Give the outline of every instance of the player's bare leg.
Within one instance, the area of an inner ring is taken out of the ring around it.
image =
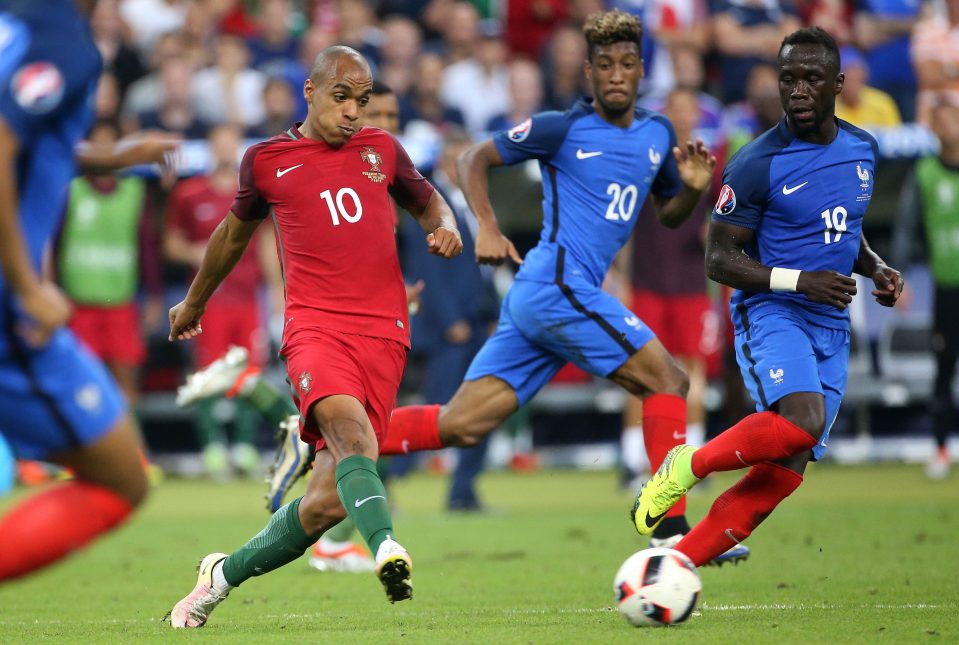
[[[411,574],[412,562],[408,552],[392,538],[395,534],[387,501],[386,491],[378,473],[375,462],[378,456],[378,442],[372,425],[362,404],[355,397],[344,395],[332,395],[321,400],[313,406],[311,413],[327,445],[328,451],[335,462],[335,489],[340,501],[375,556],[375,572],[382,583],[391,602],[412,598]],[[312,499],[308,499],[302,516],[308,517],[311,511]],[[324,518],[329,502],[322,499]]]
[[[148,483],[140,461],[139,445],[131,417],[125,413],[110,431],[93,444],[52,456],[50,460],[73,469],[75,475],[72,480],[54,486],[21,502],[0,519],[0,581],[22,576],[54,562],[85,545],[95,538],[120,524],[148,494]]]
[[[385,455],[405,454],[425,450],[434,450],[449,446],[475,446],[519,408],[516,393],[508,383],[494,376],[486,376],[475,380],[464,381],[449,402],[444,405],[407,406],[395,409],[390,420],[389,429],[380,452]]]

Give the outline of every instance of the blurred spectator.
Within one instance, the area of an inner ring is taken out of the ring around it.
[[[864,54],[868,63],[871,86],[888,93],[895,100],[902,118],[907,121],[915,120],[916,78],[910,59],[910,34],[919,15],[921,3],[916,0],[858,0],[853,25],[854,43]]]
[[[155,129],[182,134],[186,138],[204,138],[208,128],[207,124],[199,118],[194,109],[190,91],[193,78],[192,67],[185,57],[177,56],[165,60],[160,70],[160,85],[157,92],[160,102],[154,109],[145,110],[134,115],[136,129]]]
[[[585,39],[580,29],[572,26],[558,28],[554,33],[546,50],[547,55],[543,65],[546,77],[546,107],[556,110],[566,110],[584,95],[588,95],[589,91],[583,71],[587,55]]]
[[[286,130],[297,121],[297,101],[289,85],[284,79],[272,78],[267,83],[264,89],[263,101],[265,114],[264,120],[260,124],[246,131],[249,137],[263,139],[271,137]]]
[[[419,313],[411,319],[412,344],[424,358],[425,369],[422,393],[427,404],[441,403],[450,400],[462,381],[473,357],[483,345],[498,314],[497,298],[493,286],[491,269],[476,264],[474,246],[477,223],[455,181],[457,157],[471,145],[470,137],[460,128],[451,128],[444,134],[442,152],[430,180],[450,204],[463,239],[464,252],[452,261],[444,261],[428,253],[423,242],[424,232],[412,218],[401,218],[400,235],[402,239],[404,278],[407,282],[423,281],[424,285]],[[457,449],[457,465],[454,470],[448,501],[449,510],[477,511],[481,506],[474,487],[474,480],[482,469],[488,444],[488,438],[475,447]]]
[[[939,155],[925,157],[917,163],[915,171],[919,205],[924,227],[929,263],[935,287],[932,346],[937,364],[935,384],[930,409],[933,416],[937,452],[925,470],[932,479],[944,479],[949,474],[950,458],[947,448],[948,435],[956,428],[956,411],[952,385],[959,356],[959,227],[959,102],[943,94],[931,110],[931,125],[942,146]]]
[[[445,105],[440,96],[444,67],[442,58],[434,53],[423,53],[417,58],[413,80],[413,85],[409,94],[401,99],[400,108],[400,117],[401,127],[405,130],[412,121],[422,121],[441,131],[447,124],[464,125],[464,116],[460,110]]]
[[[694,51],[696,56],[701,59],[709,48],[710,38],[707,7],[704,0],[619,0],[612,4],[617,8],[639,15],[643,21],[644,37],[643,41],[645,73],[640,92],[664,98],[667,93],[676,86],[672,53],[677,48]]]
[[[923,123],[930,124],[931,97],[941,93],[948,93],[953,101],[959,99],[959,0],[944,0],[944,5],[916,24],[912,39],[912,55],[918,79],[919,91],[918,120]]]
[[[539,66],[531,61],[524,59],[518,59],[511,62],[508,66],[510,103],[508,111],[494,117],[487,123],[485,130],[489,132],[507,130],[530,118],[534,114],[542,110],[543,102],[543,78]]]
[[[721,139],[720,129],[723,111],[723,104],[704,90],[705,76],[704,62],[701,51],[692,45],[673,45],[671,56],[675,89],[686,89],[695,93],[699,106],[699,121],[693,135],[700,138],[710,147],[717,145]],[[659,112],[665,108],[666,94],[652,94],[640,102],[643,107]]]
[[[79,338],[103,361],[114,376],[131,406],[136,406],[139,392],[139,370],[146,357],[143,333],[157,329],[164,320],[159,244],[148,209],[145,180],[137,176],[83,175],[71,181],[63,226],[56,247],[56,269],[59,283],[74,306],[70,327]],[[119,139],[119,127],[114,121],[102,120],[95,124],[89,136],[90,142],[97,145],[114,145]],[[141,312],[136,300],[142,282],[147,296]]]
[[[255,126],[264,120],[263,91],[266,84],[266,76],[261,72],[248,67],[249,53],[245,41],[239,36],[221,33],[214,42],[214,64],[195,73],[191,85],[193,108],[202,120],[209,124],[226,122],[240,125],[246,128]]]
[[[776,125],[784,117],[778,89],[778,68],[769,64],[760,64],[753,67],[748,77],[746,101],[730,105],[724,112],[722,128],[726,136],[727,146],[724,156],[716,155],[721,159],[728,159],[743,146],[762,133]]]
[[[382,28],[384,39],[380,54],[379,78],[398,95],[405,95],[409,90],[412,84],[412,75],[416,59],[422,48],[422,34],[420,28],[414,21],[402,16],[390,16],[383,21]]]
[[[273,64],[275,59],[280,59],[284,62],[294,60],[299,56],[299,41],[293,34],[294,18],[292,5],[290,0],[264,0],[260,5],[260,14],[257,19],[257,35],[247,40],[251,58],[251,66],[262,70],[266,66]]]
[[[149,52],[160,37],[164,34],[177,31],[184,26],[188,10],[191,3],[186,0],[123,0],[120,4],[120,13],[123,19],[131,29],[134,42],[142,54]]]
[[[803,25],[813,25],[818,26],[827,31],[840,45],[852,41],[852,23],[854,11],[854,4],[845,0],[796,0],[796,8]]]
[[[275,283],[278,270],[271,228],[261,228],[253,245],[247,250],[210,300],[204,315],[205,331],[193,341],[197,368],[206,367],[235,344],[248,349],[251,366],[261,367],[266,359],[267,339],[257,298],[250,296],[258,293],[267,276],[273,302],[280,301]],[[210,174],[184,180],[175,187],[170,196],[163,250],[168,261],[189,266],[195,271],[201,263],[208,239],[231,207],[237,188],[237,176],[241,139],[240,132],[234,125],[222,124],[211,129],[208,140],[214,164]],[[246,401],[236,399],[233,419],[234,439],[232,450],[227,452],[225,432],[214,414],[215,399],[198,402],[195,424],[206,470],[214,478],[221,479],[229,475],[229,461],[243,473],[252,474],[259,465],[259,456],[252,444],[258,416]]]
[[[479,12],[473,4],[464,0],[460,0],[450,4],[445,11],[445,19],[440,25],[443,38],[442,46],[445,59],[448,63],[455,63],[469,58],[475,54],[475,43],[479,36]]]
[[[745,84],[752,67],[761,62],[775,62],[783,39],[801,26],[788,0],[716,0],[714,7],[713,30],[720,59],[720,70],[722,97],[727,104],[745,99]]]
[[[637,216],[630,257],[631,261],[632,310],[656,335],[665,347],[680,363],[689,375],[687,443],[701,443],[705,434],[705,409],[703,399],[706,383],[706,356],[719,350],[718,317],[706,292],[706,280],[703,267],[705,226],[712,203],[710,195],[704,195],[687,220],[677,229],[668,229],[659,222],[653,210],[651,201],[647,200]],[[690,89],[675,89],[667,97],[663,112],[673,125],[679,142],[690,140],[701,118],[698,95]],[[624,413],[623,456],[625,466],[635,475],[642,473],[645,456],[641,427],[633,425],[642,417],[642,401],[629,395]]]
[[[449,65],[444,71],[440,95],[445,105],[458,109],[463,114],[467,130],[474,135],[485,132],[486,126],[491,118],[508,110],[510,105],[509,74],[506,66],[507,48],[501,37],[498,25],[492,21],[484,21],[479,37],[473,42],[473,56]]]
[[[163,101],[164,83],[162,79],[164,66],[171,60],[178,59],[187,63],[187,74],[191,76],[199,61],[206,57],[203,53],[200,58],[195,58],[195,48],[187,44],[192,40],[183,32],[172,32],[162,36],[147,59],[150,66],[150,73],[132,84],[124,98],[122,112],[125,116],[134,115],[141,112],[156,110]]]
[[[506,41],[512,54],[526,56],[537,61],[543,52],[543,48],[555,29],[567,19],[567,2],[563,0],[506,0],[506,12],[505,31]]]
[[[382,41],[382,35],[377,25],[376,18],[372,5],[368,0],[339,0],[338,5],[339,19],[337,43],[352,47],[365,56],[373,69],[375,78],[379,59],[379,46]]]
[[[98,0],[91,15],[90,24],[94,40],[103,59],[103,67],[105,71],[113,74],[118,83],[119,95],[122,96],[130,85],[145,74],[146,70],[136,49],[129,45],[129,31],[120,16],[118,0]]]
[[[95,103],[94,107],[95,119],[115,119],[119,116],[121,95],[118,82],[115,76],[109,72],[103,72],[100,77],[95,95]]]
[[[841,94],[836,97],[835,115],[863,129],[870,130],[877,128],[900,126],[902,122],[895,102],[887,93],[867,85],[869,72],[864,58],[854,47],[843,47],[840,52],[841,68],[845,78]]]
[[[301,120],[305,117],[307,109],[306,101],[303,95],[304,80],[308,77],[316,56],[324,49],[335,44],[335,34],[318,27],[313,27],[304,34],[300,41],[299,58],[291,60],[274,59],[261,70],[270,76],[283,79],[290,86],[296,105],[296,120]]]

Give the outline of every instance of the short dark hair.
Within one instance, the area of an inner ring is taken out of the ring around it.
[[[595,13],[588,17],[583,27],[583,31],[587,44],[587,52],[588,58],[592,58],[596,47],[609,45],[619,42],[634,42],[642,56],[642,25],[639,18],[631,14],[618,10]]]
[[[783,51],[787,46],[802,45],[808,44],[821,46],[826,50],[827,60],[830,65],[834,65],[834,71],[838,74],[840,70],[840,57],[839,48],[834,38],[826,31],[820,27],[816,26],[800,29],[786,36],[782,42],[779,51],[779,56],[781,56]]]
[[[374,79],[372,84],[372,88],[371,92],[373,96],[390,95],[395,93],[390,86],[383,82],[378,80]]]

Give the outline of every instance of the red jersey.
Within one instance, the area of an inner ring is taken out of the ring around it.
[[[252,146],[245,154],[240,168],[240,186],[231,210],[239,219],[252,220],[272,215],[276,229],[277,248],[284,277],[286,294],[285,339],[293,329],[311,327],[396,340],[409,346],[407,304],[394,235],[394,211],[390,196],[408,210],[425,207],[434,189],[414,167],[407,154],[393,136],[377,128],[364,127],[340,148],[334,148],[322,141],[305,138],[295,126],[283,134]]]
[[[179,182],[171,193],[168,206],[167,228],[179,231],[190,243],[207,242],[215,229],[230,209],[233,198],[232,193],[217,192],[207,176],[198,176]],[[246,250],[231,272],[223,281],[212,298],[219,301],[242,302],[255,301],[257,291],[264,280],[255,248],[251,245]]]

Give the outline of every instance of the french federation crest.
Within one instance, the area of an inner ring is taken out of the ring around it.
[[[298,382],[298,386],[301,393],[305,394],[310,392],[312,386],[312,382],[313,378],[309,371],[304,371],[300,376]]]
[[[857,164],[857,175],[861,182],[860,186],[863,190],[867,190],[869,187],[869,183],[870,175],[868,169],[862,168],[861,164]]]
[[[382,159],[379,153],[371,146],[364,146],[360,152],[360,156],[363,161],[370,164],[370,169],[362,173],[375,183],[382,183],[387,176],[379,169],[382,163]]]
[[[733,188],[728,184],[724,184],[721,190],[713,211],[721,215],[727,215],[733,212],[736,206],[736,198]]]

